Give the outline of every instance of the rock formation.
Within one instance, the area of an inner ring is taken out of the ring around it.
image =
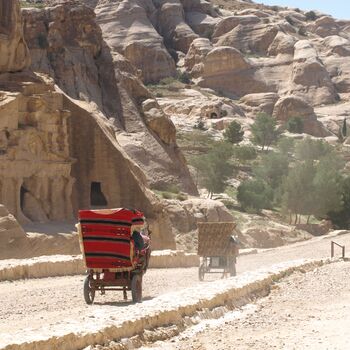
[[[0,59],[0,73],[7,72],[13,72],[20,71],[26,68],[30,65],[30,59],[28,49],[26,43],[24,42],[23,35],[22,20],[21,20],[19,3],[16,1],[0,1],[0,50],[1,54]]]

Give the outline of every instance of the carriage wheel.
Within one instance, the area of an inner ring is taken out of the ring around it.
[[[205,265],[206,264],[202,263],[199,268],[198,274],[199,276],[199,280],[202,281],[204,280],[205,270]]]
[[[132,276],[131,285],[132,299],[134,303],[138,303],[142,301],[142,274],[135,274]]]
[[[91,281],[92,277],[91,275],[87,275],[84,281],[84,296],[85,302],[89,305],[91,305],[93,303],[95,296],[95,288],[94,290],[91,286]]]

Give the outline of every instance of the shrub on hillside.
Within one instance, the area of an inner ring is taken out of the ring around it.
[[[238,188],[237,199],[244,210],[250,212],[254,212],[259,213],[263,209],[271,209],[272,205],[273,197],[273,192],[271,188],[265,183],[261,180],[257,180],[253,179],[244,181]]]
[[[243,140],[244,132],[242,129],[241,124],[236,121],[232,121],[225,130],[223,134],[225,141],[229,142],[233,144],[236,144],[242,141]]]
[[[300,117],[293,117],[289,119],[286,124],[286,128],[289,132],[294,133],[300,134],[303,133],[304,125],[303,119]]]

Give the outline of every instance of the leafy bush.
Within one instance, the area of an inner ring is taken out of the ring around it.
[[[243,145],[245,146],[235,146],[233,150],[234,157],[240,161],[244,162],[246,161],[253,160],[257,158],[257,152],[255,148],[251,146],[247,146]]]
[[[186,84],[190,84],[191,82],[191,80],[189,74],[185,71],[186,72],[178,71],[177,74],[177,78],[181,83]]]
[[[302,27],[299,27],[298,32],[299,35],[303,36],[307,36],[307,31],[305,27],[304,26],[300,26]]]
[[[267,148],[278,139],[278,132],[276,128],[276,120],[271,116],[265,113],[259,113],[254,123],[251,128],[252,136],[252,142],[262,147],[263,151],[265,147]]]
[[[282,137],[278,142],[277,147],[279,151],[283,154],[287,154],[294,151],[295,143],[293,139],[288,137]]]
[[[200,119],[194,126],[194,129],[202,130],[203,131],[207,130],[205,126],[205,125],[204,121]]]
[[[294,133],[301,134],[303,131],[304,125],[303,121],[301,117],[293,117],[289,119],[286,124],[286,128],[289,132]]]
[[[295,150],[296,158],[300,160],[307,161],[311,161],[318,160],[325,156],[333,151],[333,147],[328,143],[321,140],[314,140],[310,138],[307,138],[298,142]]]
[[[286,16],[285,18],[288,23],[293,26],[295,25],[295,23],[291,16]]]
[[[289,161],[288,157],[284,154],[275,152],[270,153],[265,155],[261,158],[260,164],[254,167],[253,171],[255,175],[266,183],[270,185],[274,190],[281,184],[283,177],[287,175],[289,166]]]
[[[261,180],[245,180],[238,188],[237,199],[241,205],[243,209],[250,212],[254,212],[259,213],[263,209],[271,209],[272,205],[273,196],[273,192],[271,188]]]
[[[218,142],[213,145],[209,152],[207,154],[201,155],[196,157],[191,160],[192,165],[196,168],[199,177],[199,181],[202,186],[207,189],[210,194],[223,192],[226,186],[226,182],[229,177],[233,175],[233,165],[230,160],[231,160],[233,152],[232,146],[230,144],[223,142]]]
[[[306,19],[309,21],[315,21],[317,18],[317,16],[315,12],[313,11],[309,11],[305,13]]]
[[[232,121],[225,130],[223,134],[225,141],[235,144],[240,142],[243,140],[244,132],[242,129],[241,124],[236,121]]]

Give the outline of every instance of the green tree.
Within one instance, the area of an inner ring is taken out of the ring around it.
[[[313,11],[309,11],[305,13],[306,19],[309,21],[315,21],[317,18],[317,16],[315,12]]]
[[[281,185],[283,177],[284,177],[288,174],[289,160],[287,155],[277,152],[272,152],[265,155],[261,158],[261,162],[257,166],[253,167],[253,172],[256,176],[264,181],[268,184],[274,189],[276,189]]]
[[[237,199],[244,210],[251,212],[255,212],[259,213],[263,209],[271,209],[272,205],[273,196],[273,192],[271,188],[265,183],[259,179],[253,179],[251,180],[247,180],[241,183],[237,190]]]
[[[311,161],[318,160],[333,151],[333,147],[327,143],[321,140],[314,140],[309,137],[297,143],[295,150],[296,158],[303,161]]]
[[[339,229],[350,229],[350,177],[347,177],[342,180],[341,185],[341,206],[340,210],[336,211],[332,210],[328,213],[328,216],[331,220],[334,226]]]
[[[315,174],[315,168],[312,162],[308,161],[308,162],[297,163],[289,172],[287,177],[284,180],[282,187],[282,206],[284,210],[290,213],[290,222],[291,220],[291,215],[295,213],[295,224],[297,223],[298,215],[309,215],[313,214],[314,200],[314,193],[313,182]]]
[[[272,143],[276,141],[278,137],[278,133],[276,127],[276,120],[271,116],[265,113],[259,113],[254,123],[251,128],[252,136],[252,142],[262,147],[262,150],[269,147]]]
[[[312,214],[319,217],[326,218],[329,211],[337,212],[342,208],[342,176],[340,170],[343,168],[344,164],[342,160],[333,153],[322,158],[316,166],[316,173],[313,181],[314,195],[314,205]]]
[[[229,142],[233,144],[236,144],[242,141],[243,140],[244,132],[242,129],[241,124],[240,124],[236,121],[232,121],[225,130],[223,134],[225,141]]]
[[[346,118],[344,118],[343,122],[342,131],[342,135],[344,139],[347,135],[347,125]]]
[[[202,155],[192,158],[192,164],[196,169],[199,177],[199,181],[200,185],[207,189],[211,198],[213,193],[218,193],[223,192],[226,186],[226,182],[229,177],[233,175],[233,165],[231,160],[233,152],[230,144],[223,142],[217,142],[207,154]]]
[[[301,134],[303,131],[304,127],[304,123],[301,117],[293,117],[289,119],[288,120],[286,124],[286,128],[289,132],[294,133]]]
[[[280,138],[277,144],[277,147],[280,152],[284,154],[288,154],[293,152],[295,147],[295,143],[293,138],[285,137],[281,137],[283,138]]]
[[[257,158],[257,152],[255,148],[251,146],[244,145],[242,146],[234,146],[233,148],[233,152],[234,158],[238,160],[241,163],[245,163],[245,162],[253,160]]]

